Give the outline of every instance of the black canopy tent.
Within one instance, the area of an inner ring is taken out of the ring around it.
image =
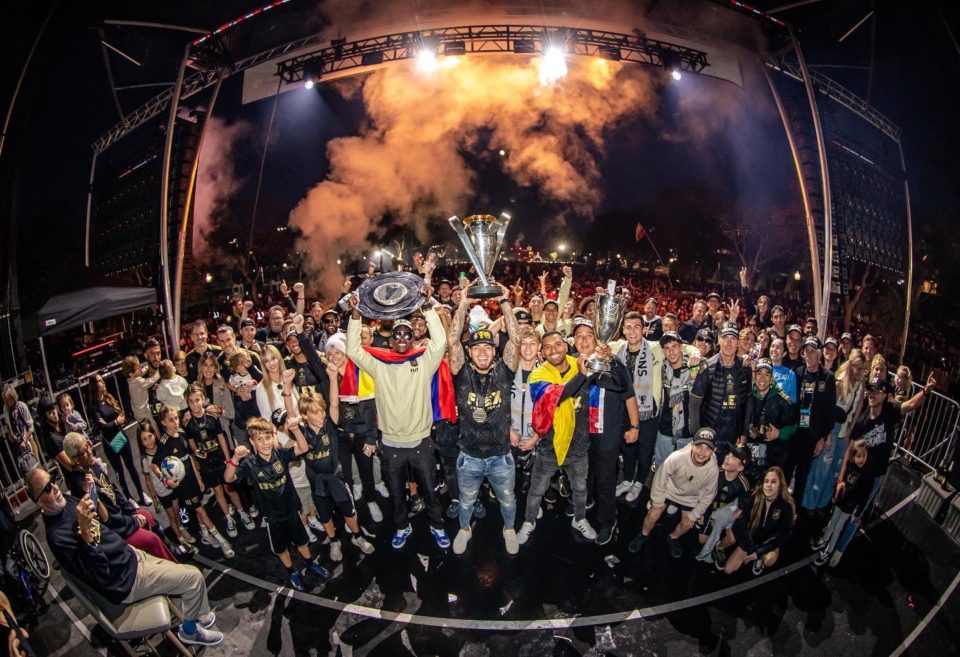
[[[157,294],[155,289],[138,287],[92,287],[52,297],[38,312],[39,344],[48,391],[53,394],[44,344],[44,337],[63,332],[90,322],[118,316],[148,307],[157,303]]]

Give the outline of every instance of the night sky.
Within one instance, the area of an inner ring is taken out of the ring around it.
[[[60,3],[41,42],[18,101],[11,132],[1,162],[5,223],[12,215],[18,223],[21,303],[26,308],[40,306],[50,294],[96,282],[80,276],[86,187],[93,139],[117,121],[95,28],[118,13],[112,4]],[[875,69],[869,101],[901,127],[917,230],[934,230],[940,242],[953,249],[954,237],[946,232],[960,203],[959,178],[960,57],[932,3],[878,3],[875,26],[866,25],[841,45],[836,40],[869,10],[871,3],[861,0],[809,6],[780,15],[794,22],[811,64],[868,65],[874,29]],[[721,210],[756,215],[779,208],[802,210],[784,133],[766,98],[756,98],[756,114],[748,129],[716,135],[700,146],[669,139],[681,120],[678,95],[691,88],[702,94],[727,83],[685,76],[681,83],[665,90],[655,124],[638,120],[619,127],[602,161],[604,203],[595,213],[598,218],[634,216],[655,228],[673,199],[688,212],[708,218]],[[284,94],[279,103],[265,172],[258,229],[270,230],[285,223],[291,208],[326,172],[325,143],[332,138],[355,133],[363,118],[359,103],[345,100],[327,87],[319,92],[296,91]],[[543,207],[535,190],[520,188],[506,180],[488,154],[476,154],[479,178],[477,208],[514,210],[515,229],[545,251],[562,235],[541,235],[527,222],[553,209]],[[26,54],[50,4],[17,0],[2,30],[6,52],[0,84],[8,99]],[[184,37],[171,32],[166,45],[152,33],[138,44],[148,56],[144,67],[136,67],[111,54],[117,84],[173,80]],[[207,26],[259,3],[242,3],[233,11],[182,1],[162,9],[144,9],[142,19]],[[273,100],[240,106],[240,77],[225,82],[215,114],[229,121],[246,120],[265,129]],[[238,217],[248,216],[259,163],[259,147],[252,143],[237,161],[238,173],[248,181],[231,205]],[[868,93],[865,69],[819,69],[861,95]],[[118,92],[126,112],[160,91],[156,88]],[[946,23],[956,31],[958,23],[949,15]],[[125,18],[137,12],[125,6]]]

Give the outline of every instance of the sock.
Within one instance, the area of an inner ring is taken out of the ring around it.
[[[197,624],[196,620],[186,620],[186,619],[182,621],[181,626],[182,631],[187,635],[192,635],[196,634],[197,630]]]

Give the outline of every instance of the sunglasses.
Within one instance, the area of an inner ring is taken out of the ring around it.
[[[339,323],[339,319],[333,318],[328,317],[321,320],[323,324],[328,324]]]
[[[404,330],[394,331],[391,335],[392,338],[397,340],[408,339],[406,340],[412,339],[413,335],[412,331]]]
[[[32,500],[35,504],[44,495],[50,493],[55,485],[52,479],[47,482],[47,483],[40,491]]]

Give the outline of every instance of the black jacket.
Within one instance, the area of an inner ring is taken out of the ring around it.
[[[759,397],[755,387],[746,401],[745,421],[742,433],[748,442],[764,442],[764,438],[750,439],[750,429],[759,430],[771,426],[781,429],[785,427],[795,425],[797,421],[797,410],[788,395],[778,388],[772,386],[763,398]],[[789,436],[780,436],[785,440]]]
[[[821,366],[817,370],[814,380],[814,393],[810,416],[809,430],[811,436],[817,439],[825,437],[831,433],[835,424],[836,384],[833,373]],[[800,366],[794,370],[797,377],[798,395],[797,413],[799,422],[804,396],[804,377],[806,370],[806,366]]]
[[[738,545],[748,554],[756,552],[758,557],[780,547],[788,540],[794,525],[794,512],[786,501],[779,497],[774,500],[769,509],[761,509],[761,517],[755,532],[750,536],[749,529],[751,516],[755,497],[751,496],[746,502],[742,512],[733,525],[733,533]]]
[[[697,376],[691,396],[690,405],[690,428],[693,435],[702,426],[710,427],[719,430],[717,421],[721,414],[724,402],[726,385],[724,378],[724,370],[720,354],[716,354],[707,361],[706,366],[701,368]],[[752,374],[750,368],[743,365],[739,358],[735,358],[732,368],[733,384],[737,417],[736,430],[727,435],[725,430],[717,434],[718,441],[735,442],[742,433],[744,412],[747,400],[750,395]]]

